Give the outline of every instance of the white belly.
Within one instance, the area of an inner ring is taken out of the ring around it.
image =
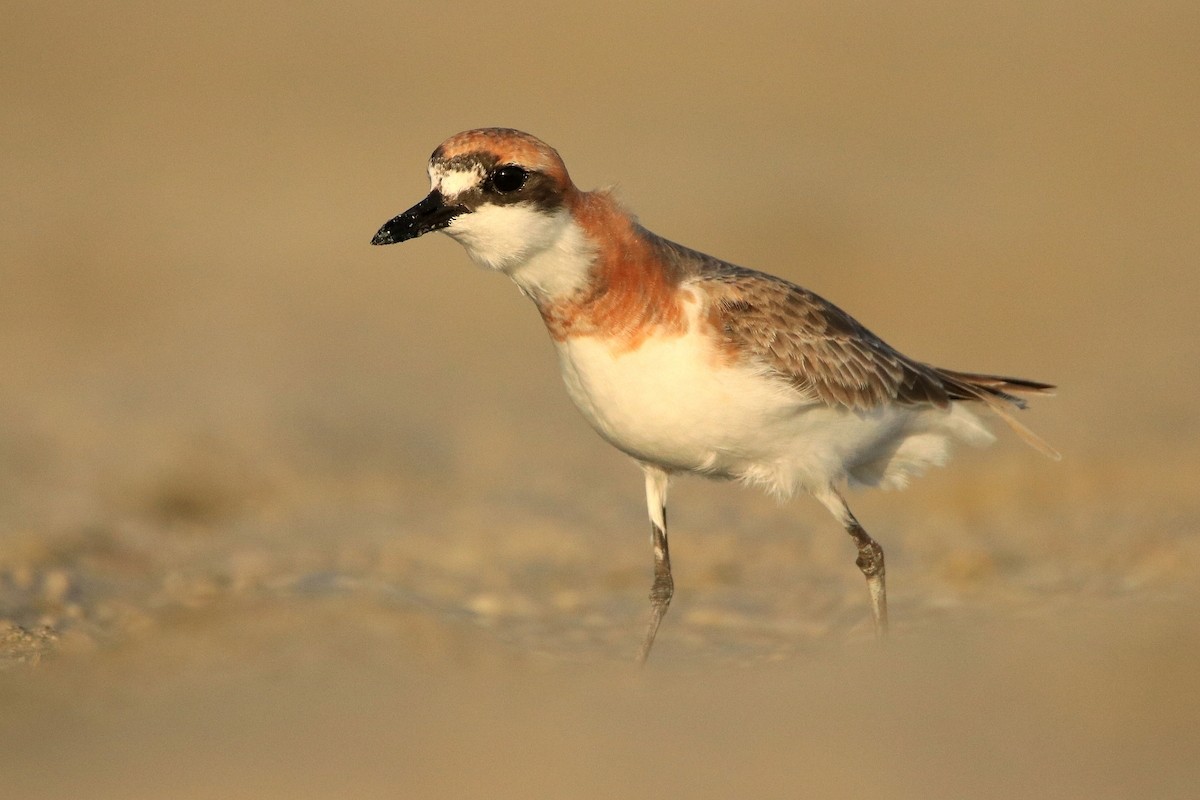
[[[631,457],[675,471],[696,472],[761,484],[779,494],[789,495],[797,489],[821,490],[844,479],[872,485],[902,486],[908,477],[945,461],[951,434],[982,444],[992,437],[966,408],[886,407],[864,413],[804,401],[787,383],[746,366],[723,363],[710,340],[693,323],[684,335],[650,337],[637,348],[626,352],[597,337],[575,337],[556,343],[563,377],[571,398],[602,437]]]

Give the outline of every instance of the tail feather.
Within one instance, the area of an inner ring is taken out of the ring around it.
[[[1061,454],[1016,419],[1011,412],[1013,408],[1024,409],[1027,404],[1022,398],[1015,396],[1013,392],[1049,395],[1054,395],[1055,386],[1039,382],[1016,378],[968,373],[937,369],[938,374],[942,379],[951,398],[956,399],[981,401],[1007,424],[1029,445],[1051,459],[1060,460]]]

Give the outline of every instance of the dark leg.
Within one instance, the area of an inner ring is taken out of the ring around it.
[[[872,614],[876,635],[881,638],[887,634],[888,622],[885,580],[885,566],[883,549],[862,527],[850,511],[844,500],[835,489],[816,496],[839,520],[853,539],[858,549],[858,557],[856,562],[866,579],[870,596]]]
[[[870,595],[874,625],[877,636],[884,637],[887,632],[888,622],[886,597],[884,552],[881,547],[861,526],[851,515],[851,520],[846,529],[856,543],[859,553],[856,563],[866,578]]]
[[[647,500],[652,529],[652,543],[654,555],[654,579],[649,597],[651,604],[650,617],[638,657],[638,662],[644,665],[651,650],[657,631],[672,598],[674,586],[671,571],[666,526],[666,495],[669,476],[663,471],[655,467],[643,465],[645,471]]]

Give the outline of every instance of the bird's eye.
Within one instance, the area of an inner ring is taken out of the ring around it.
[[[489,182],[495,191],[502,194],[507,194],[517,191],[523,187],[528,177],[529,173],[521,167],[513,165],[506,165],[498,168],[491,173]]]

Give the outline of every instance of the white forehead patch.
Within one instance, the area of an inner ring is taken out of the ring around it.
[[[439,164],[432,164],[428,167],[431,184],[431,190],[439,191],[444,197],[451,198],[478,185],[484,179],[484,174],[481,168],[477,166],[467,169],[449,169]]]

